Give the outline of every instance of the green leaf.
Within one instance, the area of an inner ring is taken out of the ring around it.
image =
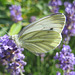
[[[9,31],[9,35],[14,35],[19,33],[22,27],[21,22],[17,23],[14,23],[11,27]]]
[[[41,10],[43,10],[43,9],[42,5],[38,4],[35,6],[37,7]]]
[[[60,13],[64,13],[64,11],[63,10],[59,10]]]

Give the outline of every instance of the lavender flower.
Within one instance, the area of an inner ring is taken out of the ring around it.
[[[2,37],[0,37],[0,60],[3,64],[4,65],[8,66],[6,68],[8,71],[9,73],[10,71],[11,75],[20,75],[23,71],[24,73],[24,67],[26,64],[27,63],[22,60],[26,57],[22,54],[22,52],[24,49],[19,47],[15,44],[14,40],[12,40],[9,36],[5,35]]]
[[[57,52],[55,57],[54,58],[59,60],[60,68],[64,70],[66,73],[70,73],[70,71],[74,70],[75,60],[74,54],[70,52],[73,50],[71,50],[69,45],[63,45],[63,47],[61,51],[60,52],[60,53]]]
[[[31,16],[29,22],[31,23],[35,21],[36,21],[36,17],[35,16]]]
[[[61,0],[52,0],[48,3],[50,4],[48,5],[52,7],[51,12],[56,13],[60,12],[59,11],[59,6],[63,5],[62,4]]]
[[[68,73],[65,72],[64,75],[75,75],[75,72],[73,71],[72,71]]]
[[[68,74],[71,75],[75,75],[75,72],[73,71],[72,71]]]
[[[59,73],[58,71],[56,75],[61,75],[60,71]]]
[[[64,42],[69,41],[67,38],[71,36],[75,36],[75,2],[74,0],[72,4],[68,2],[66,2],[64,3],[66,15],[66,22],[67,22],[65,27],[63,31],[63,37],[66,38],[66,41]]]
[[[9,7],[12,20],[16,22],[21,21],[22,20],[21,13],[21,6],[13,5],[10,7]]]
[[[43,53],[39,56],[41,56],[41,62],[45,61],[44,60],[45,54]]]

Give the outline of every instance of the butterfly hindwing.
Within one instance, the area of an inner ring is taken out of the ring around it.
[[[23,47],[34,53],[44,53],[48,52],[56,47],[57,47],[61,40],[61,36],[58,32],[54,31],[42,30],[44,31],[37,31],[28,33],[20,37],[19,41],[21,42],[22,46]]]

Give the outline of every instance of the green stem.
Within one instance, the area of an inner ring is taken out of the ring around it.
[[[63,75],[64,75],[65,71],[63,69]]]
[[[38,75],[41,75],[40,70],[40,58],[41,57],[37,56],[37,65]]]
[[[42,75],[45,75],[45,69],[44,65],[44,61],[45,60],[41,61],[41,71]]]
[[[21,75],[24,75],[26,74],[23,74],[22,70],[20,68],[20,71]]]

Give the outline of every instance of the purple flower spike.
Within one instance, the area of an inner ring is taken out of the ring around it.
[[[63,32],[64,43],[67,44],[69,43],[69,40],[70,36],[75,36],[75,1],[73,1],[73,3],[66,2],[64,3],[66,15],[66,24],[64,29]],[[66,39],[66,40],[65,41],[65,39]]]
[[[24,72],[24,67],[27,63],[22,60],[26,57],[22,54],[22,52],[24,49],[19,47],[15,44],[14,40],[11,40],[11,38],[9,36],[5,35],[2,37],[0,37],[0,60],[3,64],[4,65],[8,66],[5,68],[9,71],[7,72],[10,72],[11,75],[20,75],[20,72]]]
[[[21,13],[21,6],[13,5],[10,7],[9,7],[12,20],[16,22],[21,21],[22,20]]]
[[[62,69],[67,73],[67,71],[70,71],[74,70],[75,60],[74,54],[72,53],[71,52],[70,46],[68,45],[63,45],[63,46],[62,50],[58,53],[57,52],[55,58],[54,56],[55,60],[58,59],[59,61],[60,68]],[[70,73],[71,72],[69,72],[69,73]],[[67,75],[68,74],[66,74],[66,75]]]
[[[66,19],[67,24],[64,29],[63,32],[63,34],[71,36],[75,36],[75,2],[74,0],[72,4],[68,2],[66,2],[64,3],[66,14],[66,15],[67,21]]]

